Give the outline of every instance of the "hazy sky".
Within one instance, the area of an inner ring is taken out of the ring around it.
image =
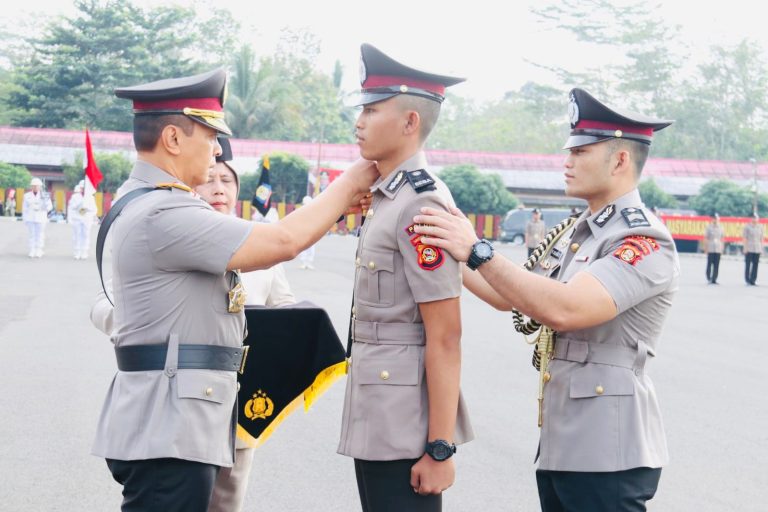
[[[331,0],[268,0],[245,2],[241,0],[211,0],[200,4],[228,8],[243,25],[245,32],[244,39],[253,44],[259,54],[269,54],[274,49],[281,28],[307,29],[320,37],[323,51],[317,66],[329,74],[338,58],[345,68],[344,89],[358,87],[359,43],[369,42],[406,64],[430,71],[468,77],[468,81],[453,88],[455,93],[484,100],[499,98],[506,91],[517,88],[527,81],[550,82],[551,75],[529,64],[525,60],[552,66],[564,66],[576,71],[582,64],[591,66],[614,59],[616,55],[598,55],[589,49],[568,39],[568,35],[542,26],[529,12],[530,5],[545,3],[541,0],[498,1],[480,0],[423,0],[370,2]],[[754,12],[755,1],[735,0],[714,2],[673,0],[662,0],[658,12],[672,23],[681,25],[681,36],[690,46],[689,51],[702,59],[708,45],[715,43],[732,43],[749,36],[768,48],[768,32],[760,15]],[[75,10],[67,0],[27,0],[11,12],[4,10],[0,17],[30,20],[35,12],[70,13]],[[134,0],[139,5],[156,6],[162,4],[156,0]]]

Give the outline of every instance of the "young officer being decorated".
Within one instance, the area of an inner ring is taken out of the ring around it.
[[[362,89],[357,104],[363,107],[355,125],[357,141],[363,158],[376,161],[382,178],[371,187],[372,201],[363,225],[356,254],[355,285],[350,334],[351,358],[344,408],[339,453],[353,457],[363,511],[441,511],[441,493],[453,484],[455,471],[452,458],[456,445],[474,438],[459,388],[461,359],[460,342],[461,335],[460,312],[461,273],[458,262],[440,248],[423,243],[414,229],[413,217],[425,205],[444,212],[454,203],[446,186],[428,172],[423,146],[438,117],[445,89],[464,79],[427,73],[404,66],[367,43],[361,46]]]
[[[206,183],[221,149],[216,136],[232,134],[224,121],[225,72],[219,69],[203,74],[117,89],[116,95],[133,101],[137,162],[101,227],[97,243],[97,263],[101,271],[101,250],[112,222],[112,280],[114,311],[111,338],[114,343],[118,369],[107,394],[98,425],[93,453],[106,458],[114,479],[123,486],[123,511],[207,512],[219,469],[233,466],[235,447],[237,372],[245,364],[243,294],[238,292],[235,270],[252,271],[290,259],[323,236],[352,203],[359,201],[378,175],[371,162],[358,161],[311,204],[274,224],[261,224],[218,213],[191,190]]]
[[[578,87],[570,92],[569,112],[572,132],[564,147],[570,152],[565,161],[566,195],[585,199],[590,207],[571,223],[556,227],[534,252],[525,269],[494,253],[488,241],[478,240],[472,227],[460,211],[451,215],[429,208],[414,218],[424,243],[444,249],[477,272],[464,271],[464,283],[472,292],[498,308],[516,310],[541,322],[544,349],[536,352],[541,372],[539,467],[536,473],[542,510],[643,511],[656,491],[662,467],[669,460],[659,406],[646,368],[656,355],[658,339],[679,281],[679,263],[672,237],[663,224],[642,205],[637,186],[654,133],[672,122],[606,106]]]

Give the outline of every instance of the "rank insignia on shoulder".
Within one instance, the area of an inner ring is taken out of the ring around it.
[[[613,204],[609,204],[609,205],[605,207],[595,220],[593,222],[599,227],[603,227],[612,217],[615,213],[615,207]]]
[[[626,263],[634,265],[646,255],[650,254],[654,251],[659,250],[660,246],[654,238],[645,236],[629,236],[624,239],[622,245],[612,254],[617,258]]]
[[[403,178],[405,177],[406,171],[400,170],[395,176],[389,183],[386,187],[386,190],[391,193],[396,192],[404,182]]]
[[[627,224],[630,228],[641,227],[645,227],[650,226],[650,224],[642,209],[631,207],[622,209],[621,214]]]
[[[435,190],[435,180],[423,169],[418,170],[408,171],[406,174],[407,179],[416,192],[419,193],[426,191]]]

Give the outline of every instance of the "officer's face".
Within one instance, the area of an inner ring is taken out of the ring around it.
[[[202,125],[198,123],[194,123],[194,128],[191,136],[183,136],[182,156],[184,168],[184,182],[191,187],[196,187],[205,183],[208,181],[208,172],[216,165],[215,157],[221,153],[221,148],[217,139],[217,132],[211,128]]]
[[[610,169],[611,157],[608,144],[602,143],[596,143],[570,149],[565,161],[565,191],[568,196],[581,198],[589,201],[598,200],[605,196],[610,194],[611,184],[611,174]]]
[[[224,164],[219,162],[208,172],[208,181],[205,183],[196,187],[195,190],[200,196],[216,210],[222,213],[229,214],[234,210],[237,198],[237,183],[233,172]]]
[[[400,135],[407,118],[397,103],[391,98],[380,102],[364,105],[355,125],[357,142],[362,157],[368,160],[382,160],[400,148]]]

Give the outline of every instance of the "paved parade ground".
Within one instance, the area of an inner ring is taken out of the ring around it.
[[[65,224],[49,224],[44,258],[28,259],[24,224],[0,217],[0,505],[1,511],[118,511],[121,487],[112,480],[104,461],[89,454],[102,402],[116,368],[111,342],[91,325],[88,316],[91,302],[100,287],[94,257],[81,262],[71,257],[71,228]],[[764,465],[768,458],[768,261],[763,257],[757,288],[744,285],[742,257],[723,257],[718,286],[705,284],[703,255],[683,254],[681,286],[659,344],[658,356],[648,367],[656,385],[667,431],[672,463],[663,471],[656,500],[649,502],[649,511],[765,511],[768,491]],[[463,345],[462,385],[477,439],[458,448],[456,485],[444,494],[444,511],[538,511],[533,461],[537,446],[536,405],[537,374],[530,365],[531,350],[514,331],[511,316],[491,309],[469,294],[462,297]],[[344,389],[344,380],[337,382],[306,415],[300,410],[286,420],[256,455],[245,507],[245,511],[359,511],[352,460],[336,454]],[[300,270],[298,260],[284,264],[297,299],[311,300],[327,309],[342,340],[346,340],[356,237],[329,235],[318,243],[314,270]],[[500,252],[521,263],[525,248],[498,244]]]

